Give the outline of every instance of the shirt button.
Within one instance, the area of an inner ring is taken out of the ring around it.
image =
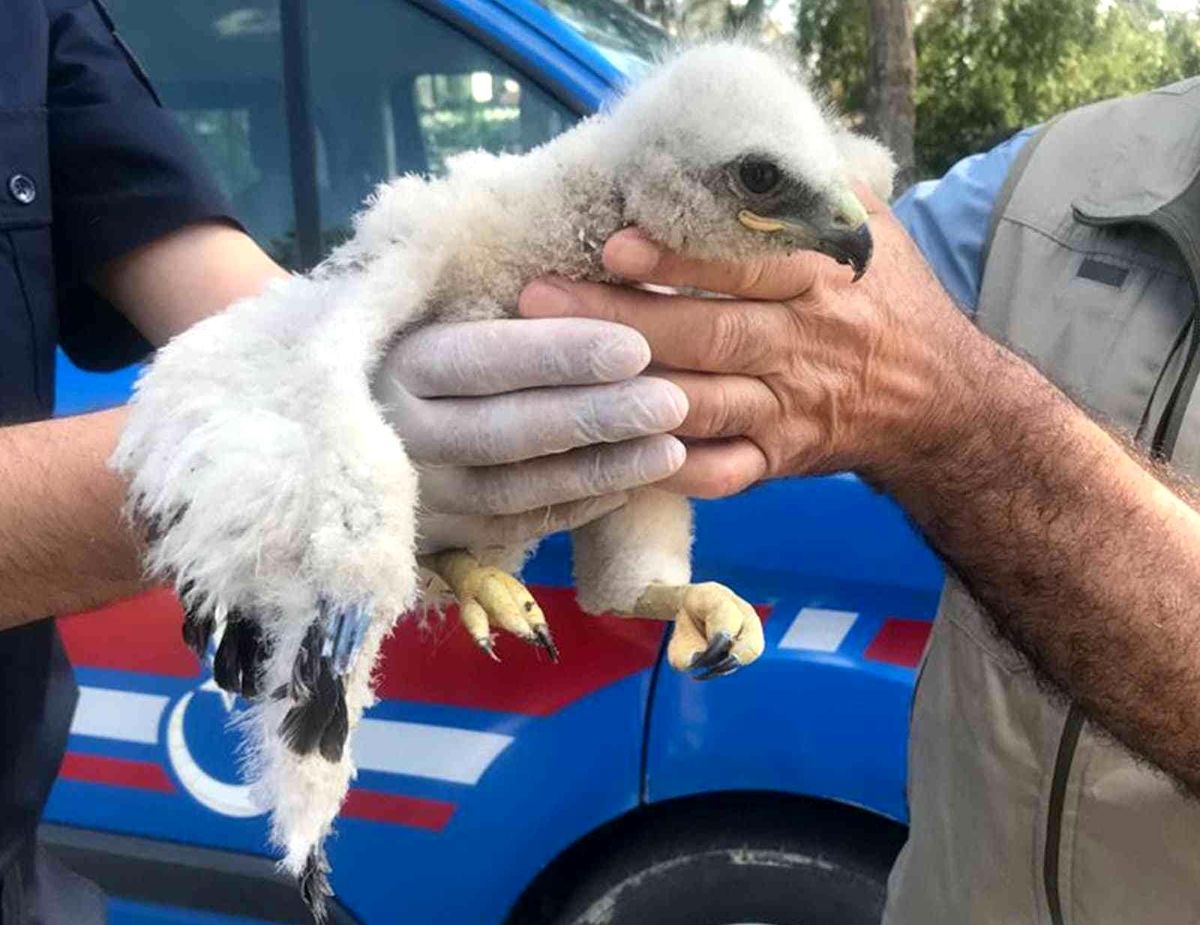
[[[8,189],[12,198],[22,205],[28,205],[33,203],[37,195],[36,185],[32,178],[24,174],[18,173],[11,176],[8,181]]]

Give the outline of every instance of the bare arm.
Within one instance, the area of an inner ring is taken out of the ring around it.
[[[716,303],[587,285],[530,288],[522,299],[526,315],[573,314],[621,320],[645,333],[657,360],[688,395],[690,411],[681,431],[695,442],[676,485],[707,497],[735,491],[762,477],[853,469],[895,496],[1008,637],[1092,717],[1133,748],[1200,793],[1200,515],[1180,490],[1081,411],[1033,368],[974,329],[949,302],[894,219],[883,211],[874,219],[878,259],[862,282],[853,286],[842,271],[810,256],[740,268],[692,264],[661,252],[655,255],[629,233],[610,242],[606,255],[610,268],[630,278],[666,284],[687,284],[743,298]]]
[[[137,543],[120,517],[124,489],[106,466],[125,416],[122,408],[69,418],[0,428],[0,629],[52,614],[94,606],[141,589]],[[156,344],[241,297],[256,294],[270,279],[285,275],[245,234],[220,223],[191,225],[148,244],[104,266],[94,284]]]

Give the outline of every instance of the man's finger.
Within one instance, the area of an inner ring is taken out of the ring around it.
[[[379,378],[390,379],[413,395],[429,398],[490,395],[532,388],[616,382],[636,375],[649,363],[650,351],[642,336],[629,328],[595,320],[542,319],[534,321],[499,319],[494,320],[432,325],[404,337],[385,360]]]
[[[758,423],[775,419],[776,396],[761,379],[746,376],[714,375],[681,371],[663,371],[660,375],[678,385],[687,397],[688,411],[683,423],[672,432],[680,437],[707,439],[747,435]]]
[[[688,287],[747,299],[784,300],[801,295],[814,285],[819,274],[829,266],[829,258],[810,252],[800,252],[784,257],[750,259],[743,261],[703,261],[682,257],[645,237],[639,230],[630,228],[618,232],[607,241],[603,253],[604,266],[612,273],[627,280],[676,287]]]
[[[635,328],[648,340],[655,364],[676,369],[756,375],[776,371],[791,334],[792,320],[788,309],[776,303],[695,298],[642,291],[621,286],[548,278],[532,282],[520,295],[519,309],[527,317],[569,316],[613,321]]]
[[[686,398],[676,386],[658,377],[640,377],[612,384],[531,390],[478,398],[417,399],[400,390],[384,408],[385,415],[402,439],[411,457],[422,465],[490,466],[523,461],[599,443],[612,443],[669,432],[679,426],[686,414]]]
[[[510,515],[633,489],[660,481],[675,473],[685,461],[685,447],[674,437],[661,435],[617,444],[596,446],[507,466],[427,468],[421,472],[421,503],[430,510],[454,514]]]
[[[678,472],[660,484],[661,488],[697,498],[710,499],[730,496],[747,488],[768,475],[768,465],[766,457],[757,445],[744,437],[688,444],[686,461]]]

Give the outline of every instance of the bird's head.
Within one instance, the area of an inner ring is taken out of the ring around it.
[[[607,116],[610,165],[618,179],[628,218],[666,246],[693,257],[735,259],[806,249],[825,253],[863,273],[871,256],[872,244],[865,208],[851,190],[843,152],[844,130],[784,62],[764,51],[733,41],[696,46],[663,63],[611,108]]]

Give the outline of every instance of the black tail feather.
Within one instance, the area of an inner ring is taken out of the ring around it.
[[[298,703],[289,710],[280,726],[280,734],[291,750],[302,756],[310,754],[318,748],[326,729],[333,719],[340,701],[344,710],[344,695],[338,680],[334,678],[329,658],[319,658],[315,682],[308,698]]]
[[[321,736],[319,747],[321,755],[329,762],[336,763],[341,760],[349,733],[349,718],[345,695],[345,687],[342,679],[335,679],[337,694],[333,712],[325,729]]]
[[[315,621],[309,626],[293,665],[289,694],[292,699],[299,702],[307,700],[315,687],[321,660],[321,652],[323,640],[323,632],[319,621]]]
[[[224,632],[213,662],[213,676],[219,686],[230,693],[240,694],[242,689],[242,675],[238,652],[241,636],[245,630],[245,624],[240,620],[235,612],[230,612],[227,619]]]
[[[314,920],[319,925],[323,925],[327,918],[327,899],[334,894],[329,879],[330,866],[322,848],[318,845],[309,856],[301,873],[298,881],[302,897]]]
[[[190,581],[183,582],[178,591],[178,596],[184,611],[184,619],[181,630],[184,643],[203,661],[214,627],[214,621],[210,609],[206,607],[206,602],[203,597],[194,594],[194,582]]]
[[[242,622],[242,630],[237,641],[237,656],[241,679],[241,694],[248,699],[256,699],[260,692],[260,682],[262,666],[269,656],[265,638],[260,625],[256,622]]]

